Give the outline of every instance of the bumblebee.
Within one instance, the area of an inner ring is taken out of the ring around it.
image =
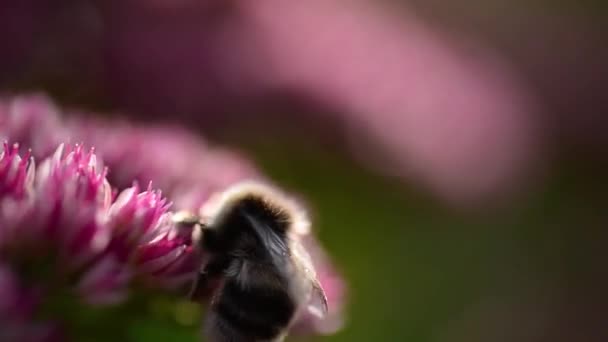
[[[293,200],[273,187],[262,183],[246,182],[235,185],[211,198],[202,208],[199,216],[183,214],[177,215],[177,221],[196,226],[193,238],[205,256],[192,292],[193,297],[212,288],[210,308],[206,316],[205,331],[208,340],[216,342],[237,342],[282,341],[294,320],[305,310],[322,317],[327,311],[327,301],[323,290],[317,278],[309,255],[301,244],[301,238],[310,232],[309,220],[304,210]]]

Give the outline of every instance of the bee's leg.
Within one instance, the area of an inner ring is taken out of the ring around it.
[[[209,280],[207,274],[199,272],[195,277],[193,281],[192,286],[188,295],[188,298],[193,301],[198,301],[206,297],[206,294],[208,294],[209,284]]]
[[[207,264],[203,266],[199,273],[195,277],[190,291],[189,298],[194,301],[198,301],[210,296],[219,285],[222,280],[222,276],[229,263],[229,260],[224,258],[211,259]]]

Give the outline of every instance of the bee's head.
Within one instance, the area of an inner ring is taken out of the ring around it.
[[[296,231],[301,234],[306,234],[310,228],[308,218],[302,207],[294,200],[273,187],[259,182],[247,181],[236,184],[221,192],[216,193],[209,198],[200,210],[200,215],[209,228],[221,227],[226,217],[238,212],[246,214],[268,224],[270,229],[279,232]]]
[[[284,212],[274,210],[265,203],[262,198],[253,196],[242,197],[239,201],[233,202],[228,206],[222,208],[220,215],[202,225],[203,237],[203,248],[212,252],[216,251],[246,256],[250,254],[261,254],[261,250],[274,247],[268,245],[284,242],[290,223],[289,218]]]
[[[256,182],[244,182],[235,185],[211,197],[201,209],[200,215],[204,224],[204,247],[208,250],[226,251],[237,249],[245,251],[255,250],[256,246],[261,246],[273,251],[280,249],[285,249],[286,241],[290,233],[307,233],[309,228],[308,220],[303,210],[294,201],[271,186]]]
[[[283,237],[293,224],[293,218],[290,212],[279,203],[274,202],[274,199],[270,198],[254,193],[250,193],[238,201],[235,205],[234,210],[247,222],[254,228],[253,226],[263,227],[263,229],[267,229]]]

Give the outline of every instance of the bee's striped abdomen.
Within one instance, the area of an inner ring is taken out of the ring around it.
[[[296,309],[294,302],[285,291],[276,288],[248,286],[244,287],[233,279],[229,279],[225,283],[220,295],[214,304],[214,309],[218,325],[228,330],[232,330],[247,338],[245,341],[271,340],[281,334],[291,321]]]

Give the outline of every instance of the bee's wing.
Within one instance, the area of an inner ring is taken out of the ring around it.
[[[319,318],[323,318],[327,314],[328,310],[328,304],[326,295],[324,290],[316,277],[310,281],[312,281],[312,291],[310,300],[308,304],[308,311],[315,316]]]
[[[305,276],[310,283],[311,287],[311,292],[309,300],[307,304],[307,308],[310,313],[319,318],[323,318],[328,311],[328,304],[325,292],[317,277],[313,263],[309,253],[305,249],[298,239],[294,239],[291,247],[296,261],[299,268],[303,271]]]

